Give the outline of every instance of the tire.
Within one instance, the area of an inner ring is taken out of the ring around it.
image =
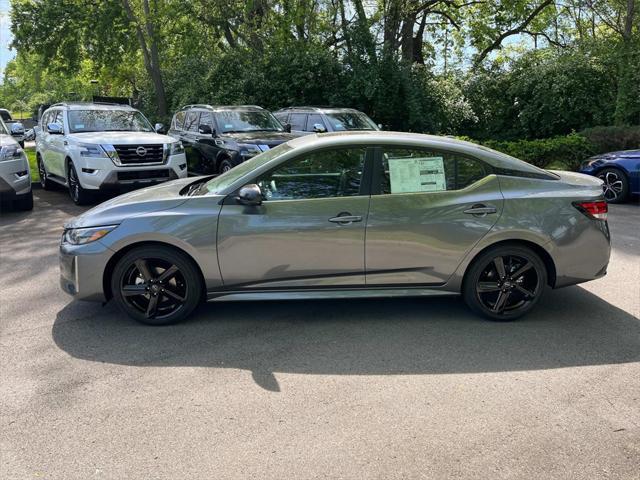
[[[172,324],[182,321],[196,308],[203,298],[203,284],[200,274],[192,260],[183,253],[170,247],[156,246],[142,246],[134,249],[124,255],[117,263],[113,271],[110,281],[113,298],[120,310],[137,321],[149,325],[159,326]]]
[[[91,193],[82,187],[78,178],[77,172],[72,162],[69,162],[68,166],[67,175],[67,180],[69,193],[71,198],[76,205],[85,205],[91,202],[93,197],[92,197]]]
[[[27,211],[32,211],[34,203],[33,200],[33,192],[29,190],[29,193],[21,196],[20,198],[15,201],[15,205],[18,210]]]
[[[472,311],[491,320],[500,321],[509,321],[514,320],[528,313],[539,301],[547,284],[547,271],[544,263],[534,251],[524,246],[507,244],[490,248],[475,259],[467,270],[463,283],[462,291],[463,299]],[[502,259],[502,269],[499,260]]]
[[[598,178],[604,181],[603,190],[604,196],[608,203],[616,204],[625,202],[629,195],[629,183],[626,174],[621,170],[614,168],[605,168],[597,174]]]
[[[235,165],[232,163],[230,159],[224,159],[220,164],[219,169],[219,173],[222,174],[232,169]]]
[[[48,176],[43,162],[39,154],[37,157],[37,163],[40,181],[41,187],[45,190],[51,190],[55,187],[52,181],[48,179]]]

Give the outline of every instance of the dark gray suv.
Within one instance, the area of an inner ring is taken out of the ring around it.
[[[226,172],[246,160],[258,154],[298,136],[290,133],[290,129],[286,128],[268,111],[258,106],[215,106],[200,104],[186,106],[174,114],[168,134],[182,141],[186,152],[189,173],[206,175]]]
[[[292,131],[297,132],[308,132],[317,133],[347,131],[375,131],[381,129],[365,114],[357,110],[349,108],[315,107],[289,107],[275,112],[274,115],[283,125],[290,125]]]

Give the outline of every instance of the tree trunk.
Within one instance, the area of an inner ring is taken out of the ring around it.
[[[618,85],[614,121],[616,125],[625,125],[633,123],[638,120],[636,117],[640,115],[640,87],[635,79],[635,69],[640,66],[640,55],[634,50],[633,34],[634,18],[636,14],[635,7],[636,0],[627,0],[627,4],[625,20],[618,66]]]

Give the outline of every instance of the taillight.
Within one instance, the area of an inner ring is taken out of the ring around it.
[[[606,220],[607,218],[608,206],[606,201],[602,200],[603,201],[593,201],[573,202],[573,205],[579,210],[589,217],[600,220]]]

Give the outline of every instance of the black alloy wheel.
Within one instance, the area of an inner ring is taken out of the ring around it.
[[[201,299],[202,285],[199,274],[189,259],[179,251],[163,247],[141,247],[130,252],[121,259],[116,266],[112,279],[112,291],[117,302],[121,309],[138,321],[153,325],[164,325],[174,323],[183,319],[195,308]]]
[[[487,252],[474,262],[467,275],[463,289],[463,295],[466,302],[473,310],[495,320],[513,320],[527,313],[539,301],[547,281],[546,267],[537,254],[525,247],[513,246],[494,249]]]
[[[603,193],[607,202],[610,203],[620,203],[626,200],[628,193],[628,182],[626,176],[619,170],[612,168],[608,168],[601,171],[598,176],[603,182]]]

